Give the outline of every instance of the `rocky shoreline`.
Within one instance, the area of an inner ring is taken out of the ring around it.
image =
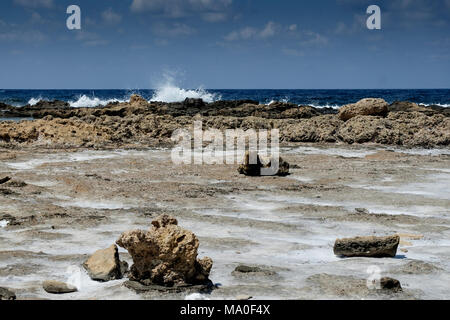
[[[180,128],[192,128],[194,120],[202,120],[204,128],[227,129],[280,129],[280,140],[285,143],[304,142],[313,142],[355,144],[372,143],[387,145],[430,148],[448,146],[450,142],[450,109],[437,106],[423,106],[408,102],[396,102],[389,104],[382,99],[364,99],[354,104],[344,106],[339,110],[328,108],[318,108],[278,102],[263,106],[256,101],[247,100],[206,103],[199,99],[187,99],[183,102],[175,103],[149,102],[138,95],[133,95],[129,102],[115,103],[93,108],[74,108],[64,101],[41,101],[35,105],[18,108],[0,103],[0,118],[29,118],[34,120],[0,122],[0,147],[11,148],[22,146],[38,146],[64,149],[73,147],[96,148],[139,146],[149,147],[160,146],[169,146],[173,143],[170,139],[173,132]]]

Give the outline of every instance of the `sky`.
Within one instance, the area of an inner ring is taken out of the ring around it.
[[[450,88],[450,0],[325,0],[309,1],[287,0],[28,0],[1,0],[0,5],[0,89],[155,89],[169,79],[184,88],[238,89],[354,89],[409,88]],[[69,30],[65,23],[69,16],[66,12],[68,5],[78,5],[81,10],[81,30]],[[381,30],[368,30],[366,22],[370,15],[365,12],[369,5],[378,5],[381,10]]]

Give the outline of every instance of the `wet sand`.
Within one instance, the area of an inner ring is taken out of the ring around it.
[[[177,218],[181,226],[193,231],[200,239],[199,256],[210,256],[215,261],[210,278],[219,287],[208,295],[189,295],[188,298],[213,299],[233,299],[240,294],[262,299],[450,299],[450,285],[450,149],[404,149],[374,145],[346,146],[320,144],[293,144],[282,147],[282,156],[291,164],[291,175],[286,177],[246,177],[238,174],[236,165],[177,166],[171,163],[170,149],[114,150],[47,150],[40,148],[0,149],[0,177],[10,176],[13,181],[0,186],[0,286],[14,288],[19,299],[184,299],[187,294],[169,294],[159,293],[139,295],[122,286],[123,280],[102,283],[91,281],[84,272],[79,292],[60,296],[47,294],[42,288],[42,281],[52,279],[70,282],[68,268],[81,266],[90,253],[112,245],[123,231],[135,228],[148,229],[152,219],[162,213],[169,213]],[[333,245],[336,238],[364,235],[389,235],[396,233],[405,234],[395,258],[338,258],[333,253]],[[364,286],[369,266],[379,266],[383,275],[399,279],[404,290],[400,293],[377,293]],[[232,271],[240,264],[260,267],[271,272],[249,275],[233,275]],[[131,264],[130,256],[121,248],[120,257]]]

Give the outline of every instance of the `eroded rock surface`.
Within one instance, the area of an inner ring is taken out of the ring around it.
[[[369,116],[380,116],[384,117],[389,113],[388,104],[384,99],[367,98],[361,100],[354,104],[346,105],[340,108],[338,116],[341,120],[346,121],[350,119],[360,115]]]
[[[53,294],[61,294],[72,293],[77,291],[77,288],[73,286],[63,282],[51,280],[48,280],[43,282],[43,289],[47,292]]]
[[[272,160],[268,159],[264,163],[262,160],[260,155],[255,152],[251,152],[247,151],[244,157],[244,163],[238,167],[238,172],[247,176],[251,176],[272,175],[285,176],[289,174],[289,164],[280,157],[279,156],[278,169],[277,169],[274,163],[274,168],[271,169],[272,164]],[[263,171],[265,168],[266,172]]]
[[[207,282],[213,262],[208,256],[201,259],[197,259],[199,242],[195,234],[178,226],[177,219],[165,214],[160,216],[152,222],[152,226],[149,231],[135,230],[124,232],[117,241],[118,245],[128,250],[133,259],[134,264],[131,267],[131,271],[130,280],[137,281],[146,285],[155,285],[170,286],[188,284],[201,284]]]

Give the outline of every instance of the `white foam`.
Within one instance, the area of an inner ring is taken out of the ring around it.
[[[37,98],[32,98],[28,101],[28,105],[33,106],[40,102],[41,101],[49,101],[46,99],[44,99],[41,97]]]
[[[220,96],[213,93],[208,92],[202,88],[191,90],[183,89],[171,84],[166,84],[156,90],[152,97],[150,101],[159,102],[168,102],[166,103],[175,102],[179,102],[183,101],[187,98],[201,99],[206,102],[210,103],[220,99]]]
[[[125,100],[114,99],[102,100],[96,97],[89,97],[85,95],[83,95],[79,97],[77,101],[69,101],[70,106],[75,108],[88,107],[96,107],[102,105],[106,105],[110,103],[117,102],[125,102]]]
[[[5,228],[9,223],[9,221],[5,220],[1,220],[0,223],[0,228]]]

